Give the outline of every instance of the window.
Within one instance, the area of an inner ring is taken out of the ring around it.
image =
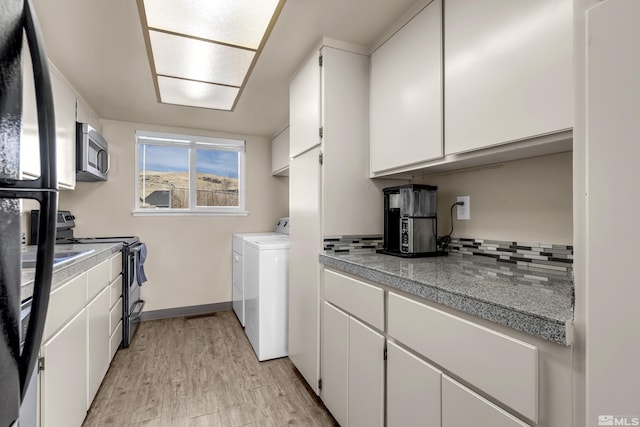
[[[137,131],[136,136],[136,201],[134,214],[187,214],[196,213],[245,214],[244,209],[244,167],[245,141],[216,138],[195,137]]]

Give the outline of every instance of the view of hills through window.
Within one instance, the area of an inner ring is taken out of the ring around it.
[[[239,153],[235,151],[201,148],[145,144],[138,144],[139,192],[139,208],[162,208],[189,209],[191,199],[197,207],[239,207],[238,187],[239,165]],[[195,198],[190,197],[191,192],[195,192]]]

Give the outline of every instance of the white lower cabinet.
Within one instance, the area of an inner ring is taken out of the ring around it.
[[[388,298],[388,333],[395,339],[444,369],[451,372],[537,423],[538,417],[538,385],[539,371],[538,348],[530,344],[471,322],[431,306],[417,302],[403,296],[390,292]],[[425,325],[419,328],[415,325]]]
[[[384,337],[380,334],[352,317],[349,317],[348,397],[348,427],[369,427],[384,426]]]
[[[41,355],[45,364],[44,369],[40,374],[40,394],[41,408],[40,413],[41,427],[59,427],[80,426],[85,418],[87,406],[87,309],[82,309],[77,315],[41,347]]]
[[[323,313],[322,382],[321,397],[325,405],[341,426],[358,427],[384,426],[384,336],[325,301],[323,305]]]
[[[389,340],[387,346],[387,427],[424,426],[441,426],[441,384],[442,372]]]
[[[529,427],[529,425],[521,421],[497,406],[472,391],[446,376],[442,376],[442,427],[459,427],[480,426],[503,427]]]
[[[122,285],[122,277],[121,273],[122,269],[121,264],[121,257],[111,258],[112,272],[111,276],[116,278],[114,279],[109,287],[110,300],[109,319],[109,361],[111,361],[115,355],[122,341],[122,328],[123,308]]]
[[[533,426],[542,427],[563,427],[572,425],[572,348],[552,343],[539,338],[414,297],[402,295],[382,285],[346,272],[326,268],[322,271],[321,346],[320,351],[322,387],[320,398],[342,427],[368,426],[503,427]]]
[[[39,386],[39,427],[80,427],[108,369],[110,362],[122,339],[121,257],[119,253],[109,259],[57,286],[51,293],[42,345],[40,349]]]
[[[349,315],[324,301],[323,310],[323,331],[322,336],[323,340],[322,355],[322,383],[321,398],[327,408],[341,426],[347,426],[348,418],[348,393],[349,341]]]
[[[87,379],[88,383],[87,392],[87,408],[90,406],[108,369],[110,362],[110,320],[109,316],[110,302],[110,287],[105,287],[94,300],[87,305],[87,316],[88,322],[87,333],[87,356],[88,354]]]

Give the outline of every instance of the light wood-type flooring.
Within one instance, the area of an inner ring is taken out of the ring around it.
[[[250,426],[337,426],[320,401],[308,387],[289,359],[283,358],[259,363],[233,311],[225,311],[211,316],[194,318],[177,318],[144,322],[140,325],[130,348],[118,351],[82,426],[218,426],[225,427]]]

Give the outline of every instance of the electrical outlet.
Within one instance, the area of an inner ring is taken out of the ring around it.
[[[463,205],[457,205],[457,220],[470,220],[470,196],[457,196],[457,202],[463,202]]]

